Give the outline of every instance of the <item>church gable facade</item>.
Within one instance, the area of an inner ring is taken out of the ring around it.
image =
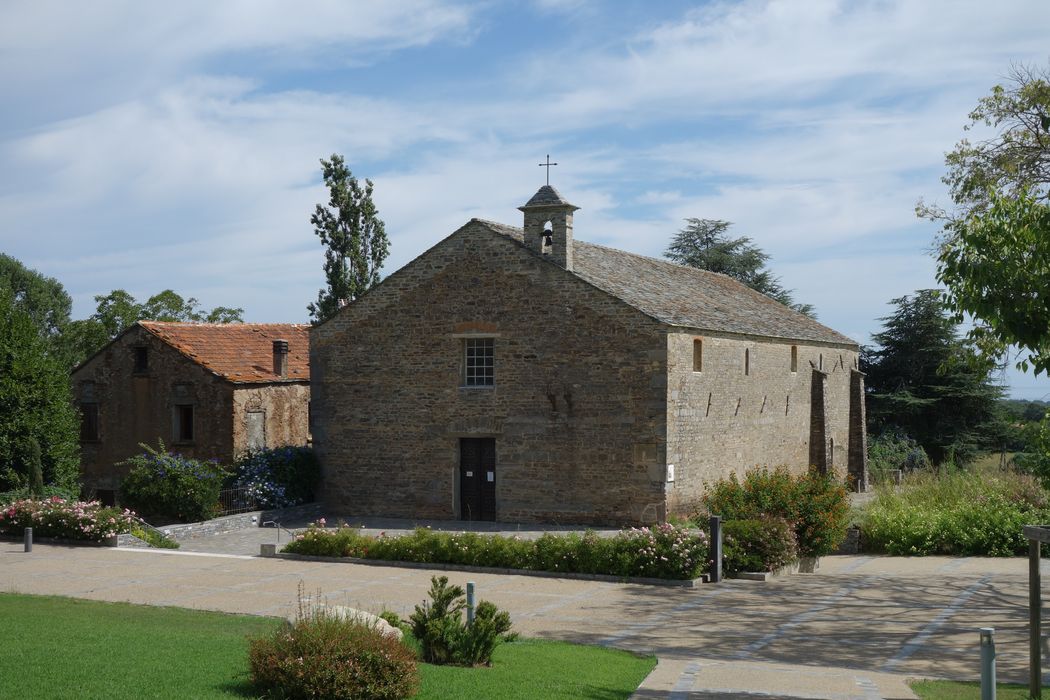
[[[856,344],[724,277],[572,240],[573,207],[548,185],[523,207],[523,229],[474,219],[310,333],[314,445],[323,464],[326,505],[334,511],[391,517],[610,524],[654,522],[695,505],[706,481],[759,464],[845,468],[850,446],[850,378],[856,367]],[[796,338],[762,335],[792,329]],[[822,446],[810,449],[814,434]]]

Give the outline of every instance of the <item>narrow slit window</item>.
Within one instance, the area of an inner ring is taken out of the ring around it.
[[[750,373],[750,350],[745,348],[744,359],[744,373],[747,377]]]
[[[93,402],[81,402],[80,407],[81,420],[80,429],[80,442],[95,442],[99,441],[99,407],[97,403]]]
[[[464,376],[465,386],[472,387],[481,387],[494,386],[494,338],[466,338],[465,343],[465,369]]]
[[[694,339],[693,344],[693,372],[702,372],[703,368],[703,343],[702,339]]]
[[[790,370],[793,374],[797,372],[798,360],[798,349],[797,345],[791,345],[790,362]]]
[[[177,405],[175,408],[175,424],[174,428],[175,438],[176,442],[192,442],[194,439],[194,405]]]
[[[145,347],[139,346],[134,348],[134,372],[139,373],[144,373],[148,372],[148,349]]]
[[[823,357],[822,353],[821,353],[818,358],[818,369],[823,372]]]

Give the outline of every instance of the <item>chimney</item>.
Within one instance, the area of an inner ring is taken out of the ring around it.
[[[288,342],[285,340],[274,340],[272,344],[273,352],[273,370],[274,374],[282,378],[287,377]]]
[[[580,209],[566,201],[551,185],[545,185],[524,205],[518,208],[524,213],[524,236],[527,247],[538,254],[549,256],[551,260],[568,271],[573,271],[573,212]]]

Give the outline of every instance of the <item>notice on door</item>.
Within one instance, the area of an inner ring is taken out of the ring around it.
[[[489,482],[493,482],[494,480],[494,472],[490,471],[488,472],[487,473],[487,481]]]

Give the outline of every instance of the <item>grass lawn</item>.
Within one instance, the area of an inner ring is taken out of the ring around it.
[[[913,691],[924,700],[979,700],[981,696],[980,682],[932,681],[916,681],[909,684]],[[997,683],[996,695],[998,700],[1030,700],[1027,685]]]
[[[279,623],[269,618],[39,596],[0,594],[0,612],[5,638],[0,650],[0,698],[80,698],[211,698],[254,697],[248,679],[246,637],[263,635]],[[605,700],[628,697],[655,665],[656,660],[609,649],[527,639],[498,647],[492,668],[470,669],[439,667],[421,664],[422,688],[419,698],[589,698]]]
[[[452,698],[505,699],[514,698],[529,699],[536,698],[569,700],[579,698],[601,699],[628,698],[656,664],[656,657],[640,657],[626,652],[595,647],[532,639],[504,644],[495,649],[492,668],[470,669],[420,664],[422,691],[415,697],[435,700]]]

